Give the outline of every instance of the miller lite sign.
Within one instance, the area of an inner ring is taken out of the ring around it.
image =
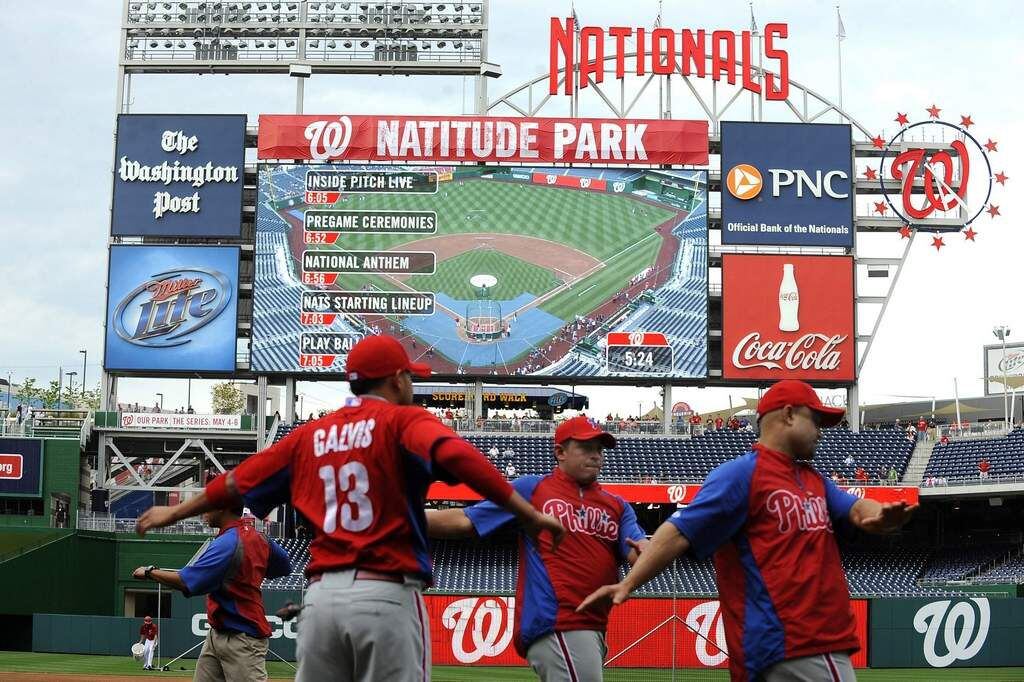
[[[199,371],[233,371],[235,367],[236,323],[239,247],[190,247],[112,246],[111,251],[107,310],[105,367],[110,370]]]
[[[851,382],[856,378],[856,344],[854,324],[854,272],[852,259],[846,256],[736,255],[723,256],[723,378],[753,380],[801,379],[807,381]]]

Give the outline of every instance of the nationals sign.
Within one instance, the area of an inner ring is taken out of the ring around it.
[[[650,668],[691,668],[728,667],[728,656],[721,611],[717,600],[701,599],[659,599],[635,598],[611,610],[607,633],[606,667]],[[481,596],[453,596],[427,594],[424,598],[430,621],[432,657],[434,665],[523,665],[512,644],[516,605],[515,597]],[[867,601],[851,600],[861,649],[850,657],[855,668],[867,666]]]
[[[650,164],[706,165],[708,161],[708,121],[545,118],[458,116],[307,115],[261,115],[259,119],[258,158],[324,161],[436,161],[557,163]]]
[[[844,256],[748,255],[724,255],[722,268],[723,310],[723,379],[751,380],[799,379],[809,381],[853,382],[856,377],[856,346],[854,320],[854,274],[852,258]]]

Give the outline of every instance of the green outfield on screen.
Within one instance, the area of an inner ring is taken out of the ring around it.
[[[94,675],[99,679],[115,679],[119,676],[131,676],[144,674],[139,663],[127,656],[123,657],[0,651],[0,673],[12,673],[16,672],[85,675]],[[888,669],[861,669],[856,671],[858,680],[875,682],[949,680],[1000,682],[1024,681],[1024,668],[1012,668]],[[728,680],[728,673],[724,670],[682,670],[620,669],[612,668],[605,671],[604,682],[696,682]],[[435,666],[432,673],[433,682],[456,682],[469,680],[522,681],[537,680],[536,676],[526,668]],[[191,677],[194,669],[194,660],[186,659],[175,663],[172,670],[160,675],[164,677]],[[268,662],[268,673],[272,679],[292,679],[295,671],[287,664],[279,662]]]
[[[436,235],[382,234],[340,234],[336,244],[306,248],[328,250],[385,250],[417,240],[461,234],[501,234],[540,238],[576,249],[603,264],[569,288],[545,302],[539,308],[562,320],[571,320],[576,314],[585,314],[615,293],[633,276],[654,263],[662,242],[654,229],[677,215],[676,211],[637,200],[628,195],[579,191],[538,185],[479,179],[469,179],[442,183],[437,195],[392,195],[380,194],[352,195],[332,207],[345,210],[377,210],[436,211],[438,228]],[[438,262],[435,274],[410,277],[405,282],[418,290],[440,292],[462,301],[477,297],[468,280],[477,273],[499,275],[499,282],[488,298],[510,299],[527,292],[538,297],[560,285],[566,275],[529,263],[530,253],[511,255],[485,250],[468,252]],[[341,274],[338,279],[339,288],[356,291],[364,286],[381,290],[395,290],[397,285],[380,276],[363,274]]]
[[[493,233],[531,236],[572,246],[603,261],[652,232],[655,227],[675,216],[676,211],[639,201],[624,194],[590,192],[532,184],[502,182],[483,179],[469,179],[442,183],[436,195],[373,194],[351,195],[331,207],[344,210],[409,211],[436,211],[438,228],[435,235],[387,234],[341,234],[335,248],[359,250],[386,250],[405,243],[431,237],[467,233]]]

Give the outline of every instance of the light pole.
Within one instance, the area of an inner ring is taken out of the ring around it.
[[[68,387],[69,395],[69,400],[73,392],[73,378],[78,375],[76,371],[72,371],[64,373],[69,379]]]
[[[1006,337],[1009,336],[1011,331],[1009,327],[1005,325],[999,325],[993,328],[993,334],[1001,341],[1002,347],[1002,357],[1001,364],[1003,377],[1004,391],[1004,422],[1009,429],[1009,413],[1008,402],[1007,379],[1006,356]]]
[[[82,349],[77,352],[83,354],[83,370],[82,374],[83,378],[82,383],[82,396],[83,402],[85,398],[86,382],[87,353],[87,349]]]
[[[57,404],[56,409],[61,409],[61,399],[63,388],[63,369],[60,365],[58,372],[58,383]]]
[[[163,404],[164,394],[160,393],[156,393],[156,395],[159,399],[159,406],[161,413],[163,410]]]

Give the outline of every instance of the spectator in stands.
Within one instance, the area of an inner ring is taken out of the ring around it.
[[[844,522],[871,533],[888,533],[903,527],[917,506],[904,503],[883,504],[841,491],[811,465],[822,428],[837,425],[845,410],[825,406],[807,383],[789,380],[776,383],[762,397],[758,406],[760,437],[750,452],[723,463],[709,474],[694,500],[663,523],[623,581],[597,589],[580,604],[579,611],[624,603],[632,592],[666,569],[677,557],[687,553],[700,561],[713,555],[732,680],[855,680],[850,654],[861,646],[833,527]]]
[[[986,457],[982,457],[978,464],[979,478],[982,480],[987,480],[990,468],[990,463]]]
[[[140,628],[140,638],[139,643],[144,644],[143,656],[144,670],[153,670],[153,658],[156,639],[158,632],[158,627],[153,621],[151,616],[145,615],[143,624]]]
[[[240,499],[234,508],[207,511],[202,517],[210,527],[220,529],[217,536],[197,559],[178,571],[160,569],[155,566],[139,566],[133,573],[133,578],[151,580],[181,591],[186,597],[198,594],[207,594],[207,615],[210,627],[196,663],[195,680],[222,680],[242,682],[267,679],[265,660],[271,631],[264,610],[261,588],[264,579],[284,576],[291,574],[291,564],[287,552],[276,543],[255,530],[252,524],[242,524],[243,505]]]
[[[190,405],[189,405],[186,411],[187,414],[195,414],[195,412],[192,406]]]
[[[844,459],[843,462],[845,466],[849,467],[853,465],[854,463],[854,459],[852,455],[848,453]]]
[[[512,460],[516,454],[514,450],[509,446],[503,451],[502,450],[502,455],[503,459]]]
[[[916,437],[916,429],[912,424],[908,424],[906,428],[907,437],[909,441],[914,441]]]
[[[894,466],[890,466],[887,476],[890,485],[896,485],[898,482],[898,473]]]
[[[940,444],[945,445],[949,444],[949,440],[948,435],[944,434],[941,438],[940,440]]]
[[[837,471],[833,469],[830,475],[830,479],[835,482],[837,482],[841,479]]]
[[[704,427],[705,432],[709,432],[710,431],[714,428],[714,423],[713,421],[710,417],[706,419]]]
[[[737,431],[740,427],[739,420],[734,416],[729,419],[728,424],[728,428],[733,431]]]
[[[695,412],[691,415],[689,419],[690,431],[690,436],[696,436],[700,435],[701,429],[702,419],[700,414]]]
[[[581,417],[564,421],[555,432],[554,455],[558,465],[545,477],[529,475],[517,479],[512,485],[537,508],[552,510],[569,531],[556,553],[545,535],[535,542],[521,535],[521,551],[528,568],[518,573],[515,642],[517,652],[525,657],[542,680],[597,682],[602,679],[602,662],[606,652],[605,633],[610,605],[587,614],[575,612],[581,598],[604,583],[616,580],[620,562],[634,563],[648,541],[628,503],[602,489],[597,479],[605,459],[604,448],[616,446],[616,438]],[[434,538],[486,537],[514,522],[515,518],[493,503],[485,502],[468,508],[427,512],[428,534]]]
[[[901,422],[901,420],[897,417],[895,420],[893,429],[894,428],[895,430],[899,430],[903,428]]]
[[[922,416],[917,423],[917,440],[920,442],[926,440],[927,434],[928,424]]]
[[[516,468],[513,462],[509,461],[505,467],[505,473],[506,477],[510,480],[515,478],[517,474]]]
[[[863,483],[868,481],[868,476],[866,471],[862,466],[858,466],[855,472],[855,478],[859,483]]]
[[[24,416],[23,411],[23,407],[20,403],[16,410],[16,422],[19,427],[21,426]]]
[[[158,401],[155,401],[154,405],[151,411],[154,413],[161,413],[161,409]]]
[[[499,456],[500,452],[496,445],[492,445],[492,446],[487,452],[488,455],[492,460],[497,458]]]
[[[715,418],[714,423],[715,430],[722,430],[724,423],[723,417],[719,416]]]

